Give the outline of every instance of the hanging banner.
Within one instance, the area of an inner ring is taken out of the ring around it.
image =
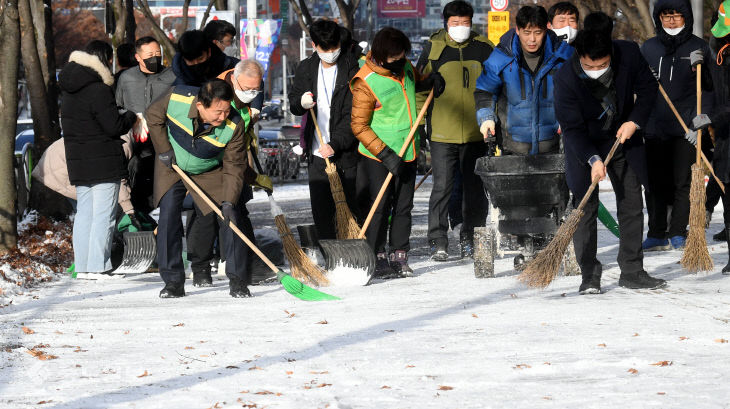
[[[247,45],[247,28],[252,24],[256,33],[256,49],[253,55],[258,62],[263,66],[264,72],[264,81],[266,78],[271,55],[277,44],[282,24],[282,20],[278,19],[255,19],[251,20],[247,19],[241,19],[240,23],[241,31],[241,59],[251,58]]]
[[[232,11],[215,11],[211,10],[207,19],[206,24],[211,21],[218,20],[222,20],[226,21],[230,23],[235,27],[235,13]],[[205,12],[204,10],[198,10],[196,13],[196,23],[194,28],[200,28]]]
[[[510,18],[509,11],[504,11],[498,12],[490,11],[487,18],[488,22],[487,32],[489,40],[494,44],[498,44],[501,37],[504,34],[510,29],[509,24]]]
[[[378,0],[378,17],[385,18],[415,18],[424,17],[426,13],[425,0]]]

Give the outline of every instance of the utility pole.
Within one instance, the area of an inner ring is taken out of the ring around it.
[[[238,40],[237,46],[243,40],[240,36],[240,6],[238,0],[228,0],[228,8],[234,12],[234,25],[238,34],[233,38]],[[240,47],[236,47],[237,49],[238,56],[240,59]]]
[[[256,4],[256,0],[247,0],[247,14],[246,14],[248,21],[247,31],[248,37],[248,52],[249,58],[255,58],[256,50],[255,48],[256,44],[255,40],[256,36],[256,30],[254,21],[256,18],[257,11]]]

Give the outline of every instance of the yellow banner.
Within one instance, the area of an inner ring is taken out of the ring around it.
[[[496,46],[499,42],[501,36],[509,30],[510,18],[509,11],[503,11],[497,12],[489,11],[487,19],[488,25],[487,32],[489,40]]]

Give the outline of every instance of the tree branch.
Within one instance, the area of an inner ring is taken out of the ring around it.
[[[209,17],[210,12],[212,7],[216,1],[217,0],[210,0],[208,5],[203,15],[203,16],[200,27],[198,29],[203,30]]]
[[[288,0],[297,17],[298,22],[303,31],[309,36],[309,31],[308,26],[303,16],[302,11],[299,7],[295,0]]]
[[[180,35],[186,31],[187,31],[188,23],[188,14],[189,6],[191,2],[191,0],[184,0],[184,2],[182,8],[183,21],[182,25],[181,30],[178,31],[179,33],[177,37],[179,38]]]
[[[146,19],[150,21],[154,36],[163,48],[166,56],[172,61],[172,59],[177,52],[173,43],[159,26],[152,13],[147,0],[136,0],[139,6],[139,10],[142,12]]]

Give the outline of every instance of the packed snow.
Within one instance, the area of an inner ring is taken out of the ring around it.
[[[668,288],[656,291],[633,291],[618,287],[617,239],[599,226],[599,258],[604,264],[603,295],[578,296],[579,277],[560,277],[546,290],[530,290],[517,281],[510,257],[496,261],[496,279],[475,279],[471,261],[456,259],[454,243],[450,243],[451,260],[438,264],[427,259],[425,247],[428,184],[417,191],[414,222],[413,279],[377,280],[369,286],[332,286],[321,290],[341,297],[341,301],[303,302],[286,293],[278,283],[251,287],[253,299],[231,299],[225,278],[217,275],[212,288],[186,287],[187,296],[180,299],[158,299],[161,281],[154,273],[103,281],[62,279],[40,286],[0,310],[0,407],[105,408],[555,408],[726,408],[730,407],[730,364],[730,277],[719,274],[727,259],[727,245],[711,241],[711,235],[722,227],[719,207],[707,234],[715,266],[713,273],[687,274],[678,263],[682,252],[646,253],[645,266],[650,273],[669,281]],[[305,183],[275,188],[290,225],[307,222],[309,206]],[[255,226],[271,225],[267,200],[259,194],[250,207]],[[616,209],[610,184],[601,183],[601,200],[615,216]]]

